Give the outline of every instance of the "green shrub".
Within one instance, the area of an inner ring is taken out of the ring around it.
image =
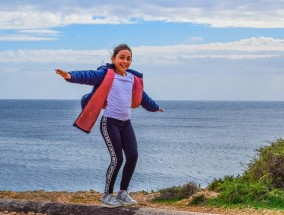
[[[224,203],[229,204],[239,204],[248,203],[254,201],[261,201],[265,199],[268,191],[265,185],[261,183],[254,183],[246,182],[242,180],[238,179],[239,180],[236,180],[232,183],[225,183],[223,187],[223,191],[219,194],[218,198],[222,200]]]
[[[241,175],[235,176],[227,176],[222,179],[215,179],[208,187],[208,189],[219,192],[216,202],[229,205],[238,204],[249,204],[254,205],[260,203],[264,205],[279,207],[284,207],[284,140],[280,139],[271,143],[271,145],[263,147],[257,150],[257,154],[248,166],[248,169]]]
[[[174,186],[172,187],[159,190],[160,195],[155,199],[157,200],[179,200],[183,199],[188,198],[199,191],[200,189],[200,188],[197,184],[193,182],[192,182],[187,183],[187,184],[179,186]]]
[[[224,184],[225,182],[228,183],[233,182],[235,180],[234,176],[225,176],[223,179],[221,178],[213,180],[214,181],[210,183],[212,184],[209,184],[207,188],[212,191],[219,192],[223,191],[223,190],[227,188],[224,188]]]
[[[281,206],[284,207],[284,190],[274,189],[274,190],[268,193],[267,203],[271,203],[269,204],[273,203],[277,205],[277,206]]]
[[[257,150],[257,155],[251,162],[248,167],[247,174],[252,178],[250,179],[256,181],[261,180],[268,184],[267,185],[272,187],[273,188],[277,188],[284,189],[284,139],[280,139],[276,141],[271,143],[271,145],[263,147]]]
[[[190,205],[199,205],[205,202],[206,200],[206,198],[204,194],[199,194],[201,195],[195,195],[197,196],[193,197],[192,202],[191,200]]]

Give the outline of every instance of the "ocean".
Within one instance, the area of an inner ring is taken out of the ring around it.
[[[138,142],[139,156],[137,166],[128,191],[151,191],[176,185],[181,185],[192,181],[204,187],[217,178],[221,178],[227,175],[235,175],[240,174],[246,169],[247,165],[254,157],[258,148],[284,136],[284,102],[213,101],[156,101],[160,106],[164,108],[164,112],[149,113],[141,107],[132,111],[132,121]],[[72,126],[80,112],[80,101],[76,100],[0,100],[0,190],[26,191],[31,190],[62,191],[72,191],[95,190],[100,192],[104,191],[105,173],[110,161],[110,157],[99,131],[99,121],[94,127],[91,133],[87,134]],[[121,176],[120,172],[115,185],[115,192],[118,188]]]

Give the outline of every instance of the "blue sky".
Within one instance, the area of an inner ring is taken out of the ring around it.
[[[160,1],[119,1],[110,0],[106,1],[68,0],[42,2],[33,0],[15,0],[5,1],[0,0],[0,99],[79,99],[84,94],[90,91],[92,87],[67,83],[54,73],[54,69],[59,68],[67,70],[95,69],[102,64],[110,61],[110,52],[116,44],[123,43],[129,44],[133,50],[133,59],[132,68],[144,73],[145,90],[153,99],[175,100],[284,100],[284,58],[284,0],[239,1],[218,0],[212,1],[181,0],[171,1],[164,0]]]

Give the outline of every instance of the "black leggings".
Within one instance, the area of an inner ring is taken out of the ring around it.
[[[137,143],[134,131],[130,120],[124,121],[119,120],[103,116],[101,120],[100,126],[100,130],[106,144],[108,148],[111,158],[111,162],[107,170],[106,177],[105,194],[109,194],[113,193],[113,189],[118,173],[123,162],[123,150],[126,158],[126,161],[123,170],[121,182],[120,187],[121,190],[127,190],[135,168],[138,157]]]

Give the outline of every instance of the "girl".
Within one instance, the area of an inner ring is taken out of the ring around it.
[[[136,108],[140,105],[148,111],[157,112],[155,111],[163,112],[163,109],[158,106],[143,90],[142,74],[129,68],[132,61],[132,52],[129,46],[125,44],[121,44],[114,48],[112,58],[111,56],[112,63],[98,68],[97,71],[90,70],[86,71],[79,71],[67,72],[60,69],[55,69],[56,73],[61,75],[67,82],[93,85],[93,89],[91,93],[83,96],[81,101],[82,111],[73,125],[85,132],[89,133],[94,125],[100,113],[101,109],[105,108],[100,124],[100,130],[111,157],[111,162],[107,170],[106,177],[105,190],[101,199],[103,207],[118,207],[124,205],[132,205],[137,203],[129,194],[127,190],[135,168],[138,156],[136,137],[131,122],[131,108]],[[117,196],[113,196],[113,189],[115,181],[123,161],[123,151],[125,155],[126,161],[123,170],[120,186],[120,191],[118,191]]]

